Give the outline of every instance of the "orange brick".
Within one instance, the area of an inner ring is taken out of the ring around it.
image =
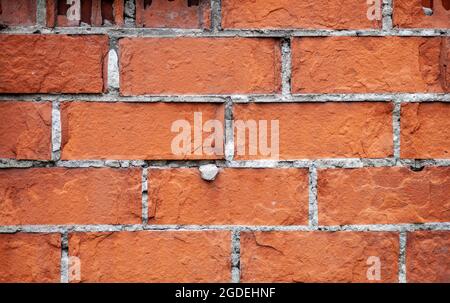
[[[211,155],[199,147],[214,133],[203,131],[203,142],[194,142],[194,113],[201,113],[202,121],[201,125],[205,130],[205,123],[209,120],[219,120],[223,126],[224,114],[223,104],[215,104],[185,103],[182,104],[166,103],[139,104],[135,103],[103,103],[69,102],[62,104],[62,159],[202,159],[223,159],[223,153],[219,148]],[[179,120],[187,120],[191,128],[191,153],[178,153],[176,150],[172,151],[172,143],[181,131],[171,132],[173,123]],[[194,151],[202,151],[197,155]],[[220,129],[214,132],[221,133]]]
[[[33,25],[36,23],[36,0],[0,0],[0,24],[16,26]]]
[[[370,232],[243,232],[241,236],[241,281],[246,282],[398,282],[398,253],[399,249],[398,234],[392,233]],[[373,261],[371,257],[378,258],[380,266],[380,281],[369,280],[368,271],[372,274]]]
[[[394,4],[393,16],[394,26],[402,28],[450,28],[450,2],[447,0],[430,0],[426,1],[420,0],[396,0],[392,3]],[[424,12],[424,2],[433,2],[433,13],[431,16],[427,16]],[[444,6],[445,1],[447,4],[447,10]]]
[[[60,260],[61,256],[60,241],[60,234],[28,234],[20,233],[18,234],[0,234],[0,282],[4,283],[19,282],[48,282],[55,283],[60,281]]]
[[[318,177],[318,191],[319,225],[365,224],[388,224],[409,223],[446,222],[450,221],[450,167],[428,167],[419,172],[414,172],[408,168],[400,167],[386,167],[384,168],[340,169],[319,170]]]
[[[404,158],[425,159],[430,158],[450,158],[450,103],[437,103],[415,103],[403,104],[401,118],[401,156]]]
[[[150,222],[156,224],[221,224],[266,225],[306,225],[308,221],[308,175],[306,170],[298,169],[222,169],[215,180],[211,182],[204,181],[201,177],[198,169],[151,169],[149,173],[149,184]]]
[[[26,159],[49,160],[51,157],[51,103],[23,102],[18,102],[9,101],[0,103],[0,158]]]
[[[121,90],[122,95],[145,94],[220,94],[243,93],[272,93],[280,91],[280,44],[278,40],[272,39],[232,38],[126,38],[120,40]]]
[[[71,234],[69,241],[69,254],[80,258],[81,264],[81,282],[220,282],[229,282],[231,278],[230,271],[231,237],[229,232],[218,232],[214,231],[204,232],[144,231],[142,232],[95,233]]]
[[[85,35],[81,36],[51,35],[0,35],[0,67],[0,93],[101,93],[104,89],[104,70],[105,59],[108,49],[108,38],[104,36]]]
[[[316,37],[293,39],[293,57],[292,88],[294,93],[375,93],[398,92],[408,93],[421,92],[448,92],[450,88],[449,78],[445,77],[441,70],[445,68],[446,61],[441,59],[449,56],[450,51],[448,38],[430,37]]]
[[[111,169],[107,168],[95,169],[38,168],[30,169],[0,169],[0,200],[2,204],[0,211],[0,225],[59,224],[136,224],[141,222],[141,172],[137,169]]]

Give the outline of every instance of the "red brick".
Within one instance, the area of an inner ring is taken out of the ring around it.
[[[103,93],[105,70],[103,66],[107,63],[105,57],[108,50],[108,38],[104,36],[85,35],[81,36],[51,35],[0,35],[0,67],[0,93]]]
[[[293,40],[293,57],[292,88],[294,93],[376,93],[399,92],[406,93],[423,92],[448,92],[450,88],[449,78],[442,73],[448,60],[443,58],[450,57],[449,38],[430,37],[316,37],[314,38],[298,38]]]
[[[399,249],[398,234],[392,233],[370,232],[246,232],[241,234],[241,281],[246,282],[378,282],[368,279],[367,272],[374,265],[369,257],[378,257],[380,262],[380,282],[398,282],[398,253]]]
[[[230,282],[230,251],[231,247],[230,242],[231,237],[229,232],[220,232],[214,231],[202,232],[145,231],[141,232],[97,233],[71,234],[69,241],[69,255],[81,258],[81,282],[221,282]]]
[[[222,0],[222,23],[224,28],[243,28],[247,29],[270,28],[284,29],[289,28],[309,28],[318,29],[322,28],[335,29],[360,29],[381,28],[381,22],[376,20],[372,21],[368,19],[367,12],[369,7],[367,1],[339,0],[330,1],[326,0],[318,0],[313,3],[306,1],[273,0],[269,1],[253,1],[231,0]]]
[[[450,158],[450,103],[442,103],[434,102],[432,103],[415,103],[403,104],[401,116],[401,156],[404,158],[425,159],[430,158]]]
[[[365,224],[390,224],[409,223],[446,222],[450,221],[450,167],[428,167],[416,172],[404,167],[385,167],[383,168],[339,169],[319,170],[318,177],[318,191],[319,225]]]
[[[198,169],[151,169],[149,173],[149,196],[150,222],[154,224],[219,224],[228,225],[232,224],[255,225],[306,225],[308,221],[308,171],[300,169],[221,169],[216,179],[211,182],[204,181],[201,177]]]
[[[0,282],[4,283],[19,282],[48,282],[55,283],[60,281],[60,260],[61,256],[60,241],[60,234],[28,234],[20,233],[18,234],[0,234]]]
[[[0,24],[16,26],[34,25],[36,22],[36,0],[0,0]]]
[[[335,157],[342,158],[346,157],[355,158],[380,158],[392,156],[393,150],[392,125],[392,104],[377,102],[358,102],[344,103],[328,102],[330,103],[264,104],[239,104],[234,106],[234,114],[235,122],[239,120],[246,121],[253,120],[258,121],[267,120],[269,126],[271,120],[279,120],[279,137],[280,159],[304,159],[331,158]],[[238,143],[242,147],[242,143],[237,138],[239,129],[235,128],[235,159],[258,159],[269,158],[261,153],[258,147],[258,155],[250,155],[248,130],[246,129],[245,154],[238,149]],[[267,141],[270,147],[271,136]],[[271,134],[270,126],[267,134]],[[261,133],[261,129],[257,130]]]
[[[43,103],[31,102],[17,102],[9,101],[5,102],[0,102],[0,158],[50,160],[51,156],[51,103],[47,102]]]
[[[137,224],[141,222],[141,173],[139,169],[112,169],[106,168],[92,169],[40,168],[30,169],[0,169],[0,199],[2,206],[0,210],[0,225],[61,224]]]
[[[408,232],[407,239],[406,261],[407,269],[406,277],[408,282],[418,283],[422,282],[431,283],[450,283],[450,231],[422,231],[409,233]]]
[[[450,7],[450,2],[447,0],[430,0],[427,2],[433,2],[433,16],[426,16],[423,9],[423,0],[396,0],[393,2],[394,6],[393,16],[394,26],[402,28],[450,28],[450,8],[444,9],[443,3],[446,1]]]
[[[280,48],[279,41],[272,39],[234,38],[125,38],[120,40],[121,90],[122,95],[145,94],[215,94],[248,93],[274,93],[280,91]]]
[[[219,159],[223,158],[223,153],[217,152],[210,156],[203,150],[198,156],[193,150],[200,150],[194,141],[194,112],[202,113],[203,123],[212,119],[220,121],[223,126],[224,113],[223,105],[217,104],[183,103],[184,104],[166,103],[141,104],[137,103],[104,103],[68,102],[62,104],[62,159]],[[187,120],[191,126],[192,153],[176,155],[172,150],[172,142],[180,132],[171,132],[172,124],[178,120]],[[203,131],[203,138],[207,139],[212,133]]]

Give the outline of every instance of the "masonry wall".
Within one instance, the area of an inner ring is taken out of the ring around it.
[[[80,21],[67,19],[65,1],[41,0],[0,1],[0,282],[450,282],[450,1],[393,0],[373,1],[372,7],[365,0],[301,1],[184,0],[122,1],[82,1]],[[182,119],[193,125],[198,112],[204,121],[217,120],[224,126],[223,153],[196,152],[203,146],[192,138],[190,153],[174,154],[171,148],[173,122]],[[279,120],[279,156],[276,160],[262,153],[238,155],[238,135],[232,123],[236,120]],[[214,181],[205,180],[198,167],[214,163],[220,170]],[[369,7],[382,12],[379,20],[367,17]],[[369,274],[374,265],[379,265],[379,278]]]

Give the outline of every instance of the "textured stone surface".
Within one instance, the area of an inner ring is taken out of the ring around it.
[[[393,151],[392,128],[392,104],[372,102],[338,103],[331,102],[327,103],[275,104],[239,104],[234,106],[234,120],[268,120],[279,120],[279,135],[280,159],[329,158],[342,158],[346,157],[357,158],[379,158],[391,156]],[[246,155],[240,155],[235,151],[235,159],[265,158],[259,151],[257,156],[249,155],[249,139],[246,138]],[[235,140],[236,148],[239,143],[236,137],[238,133],[235,129]]]
[[[51,157],[51,103],[21,102],[0,102],[0,158],[27,159],[49,160]]]
[[[393,17],[394,25],[398,27],[409,28],[450,28],[450,10],[444,8],[443,1],[449,1],[447,0],[433,0],[434,4],[433,9],[433,14],[430,16],[425,15],[422,4],[423,0],[396,0],[393,2],[394,6]]]
[[[241,281],[246,282],[371,282],[367,277],[367,270],[372,266],[367,264],[368,257],[378,257],[380,261],[381,282],[398,282],[398,253],[399,249],[398,234],[394,233],[361,232],[245,232],[241,234]]]
[[[308,176],[306,170],[298,169],[222,169],[214,182],[209,182],[202,180],[199,171],[195,169],[151,169],[149,173],[149,222],[157,224],[233,224],[256,225],[298,225],[307,224],[308,218]]]
[[[312,2],[308,1],[272,0],[259,1],[243,0],[222,0],[222,24],[224,28],[306,28],[355,29],[381,28],[381,21],[372,21],[367,18],[368,4],[363,0],[356,1],[354,0],[321,0]]]
[[[16,26],[29,25],[34,25],[36,22],[36,0],[0,0],[0,24]]]
[[[104,88],[104,76],[108,47],[108,38],[104,36],[85,35],[81,36],[51,35],[0,35],[0,67],[0,93],[101,93]]]
[[[0,234],[0,282],[50,282],[55,283],[60,281],[60,260],[61,256],[60,241],[60,234],[22,234]]]
[[[292,88],[294,93],[368,93],[401,92],[409,93],[418,92],[444,92],[450,90],[449,79],[444,72],[448,59],[441,59],[449,56],[450,50],[448,38],[406,37],[325,37],[321,38],[298,38],[293,40],[293,57]]]
[[[32,169],[0,169],[0,225],[43,224],[136,224],[141,222],[141,173],[139,169],[110,169],[106,168],[96,169],[37,168]]]
[[[408,233],[407,238],[406,263],[407,265],[407,281],[414,283],[424,282],[431,283],[450,283],[450,231],[421,231],[419,232]]]
[[[406,158],[422,159],[429,158],[450,158],[450,103],[415,103],[403,104],[402,108],[401,123],[401,157]]]
[[[71,234],[69,241],[69,255],[81,258],[81,282],[219,282],[230,282],[230,233],[213,231],[205,232],[188,232],[154,231],[150,232],[91,233],[81,234]]]
[[[388,167],[384,168],[338,169],[318,170],[318,192],[319,224],[326,225],[357,224],[386,224],[409,223],[450,222],[450,167],[428,167],[416,172],[404,167]]]
[[[121,90],[122,95],[145,94],[216,94],[239,93],[272,93],[280,91],[280,48],[279,41],[272,39],[233,38],[126,38],[120,40]]]
[[[155,28],[210,28],[210,1],[206,0],[200,0],[198,5],[193,5],[189,7],[187,0],[174,0],[170,1],[164,0],[153,0],[150,5],[146,6],[144,4],[144,0],[136,0],[136,22],[137,26]]]
[[[132,103],[102,103],[68,102],[62,104],[62,159],[69,159],[205,159],[221,159],[223,155],[194,154],[194,150],[199,150],[199,143],[194,143],[194,112],[201,113],[203,122],[213,119],[223,122],[224,116],[222,104],[209,104],[191,103],[187,104],[163,103],[144,104]],[[180,132],[171,132],[172,124],[178,120],[187,120],[191,128],[191,141],[192,151],[191,155],[177,155],[172,150],[172,141]],[[211,132],[203,132],[204,140],[210,136]]]

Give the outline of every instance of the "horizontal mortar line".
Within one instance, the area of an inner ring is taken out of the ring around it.
[[[144,225],[140,224],[130,225],[22,225],[0,226],[0,233],[16,233],[20,232],[29,233],[54,233],[77,232],[115,232],[126,231],[130,232],[139,231],[238,231],[242,232],[249,231],[299,231],[322,232],[353,231],[357,231],[362,232],[366,231],[383,232],[421,231],[423,230],[450,231],[450,222],[443,222],[441,223],[405,224],[380,224],[358,225],[325,226],[311,227],[306,225],[284,226],[278,226],[232,225]]]
[[[450,159],[402,159],[398,160],[393,158],[378,159],[364,158],[344,158],[285,160],[233,160],[229,161],[225,160],[207,160],[203,159],[199,160],[61,160],[55,161],[25,160],[5,159],[0,158],[0,168],[62,167],[67,168],[134,168],[132,167],[142,168],[146,167],[151,168],[193,168],[208,164],[213,164],[223,168],[309,168],[314,166],[320,169],[325,168],[351,168],[374,167],[406,167],[413,166],[416,168],[428,166],[442,167],[446,167],[450,166]]]
[[[199,29],[180,29],[158,28],[140,28],[124,27],[120,28],[116,27],[62,27],[50,28],[38,26],[12,26],[0,31],[3,34],[68,34],[73,35],[106,34],[117,38],[126,37],[268,37],[272,38],[293,37],[354,36],[377,36],[381,37],[386,36],[450,36],[450,29],[445,28],[439,29],[422,29],[418,28],[410,29],[393,29],[389,30],[375,29],[358,29],[344,30],[322,29],[227,29],[219,31],[215,31]]]

